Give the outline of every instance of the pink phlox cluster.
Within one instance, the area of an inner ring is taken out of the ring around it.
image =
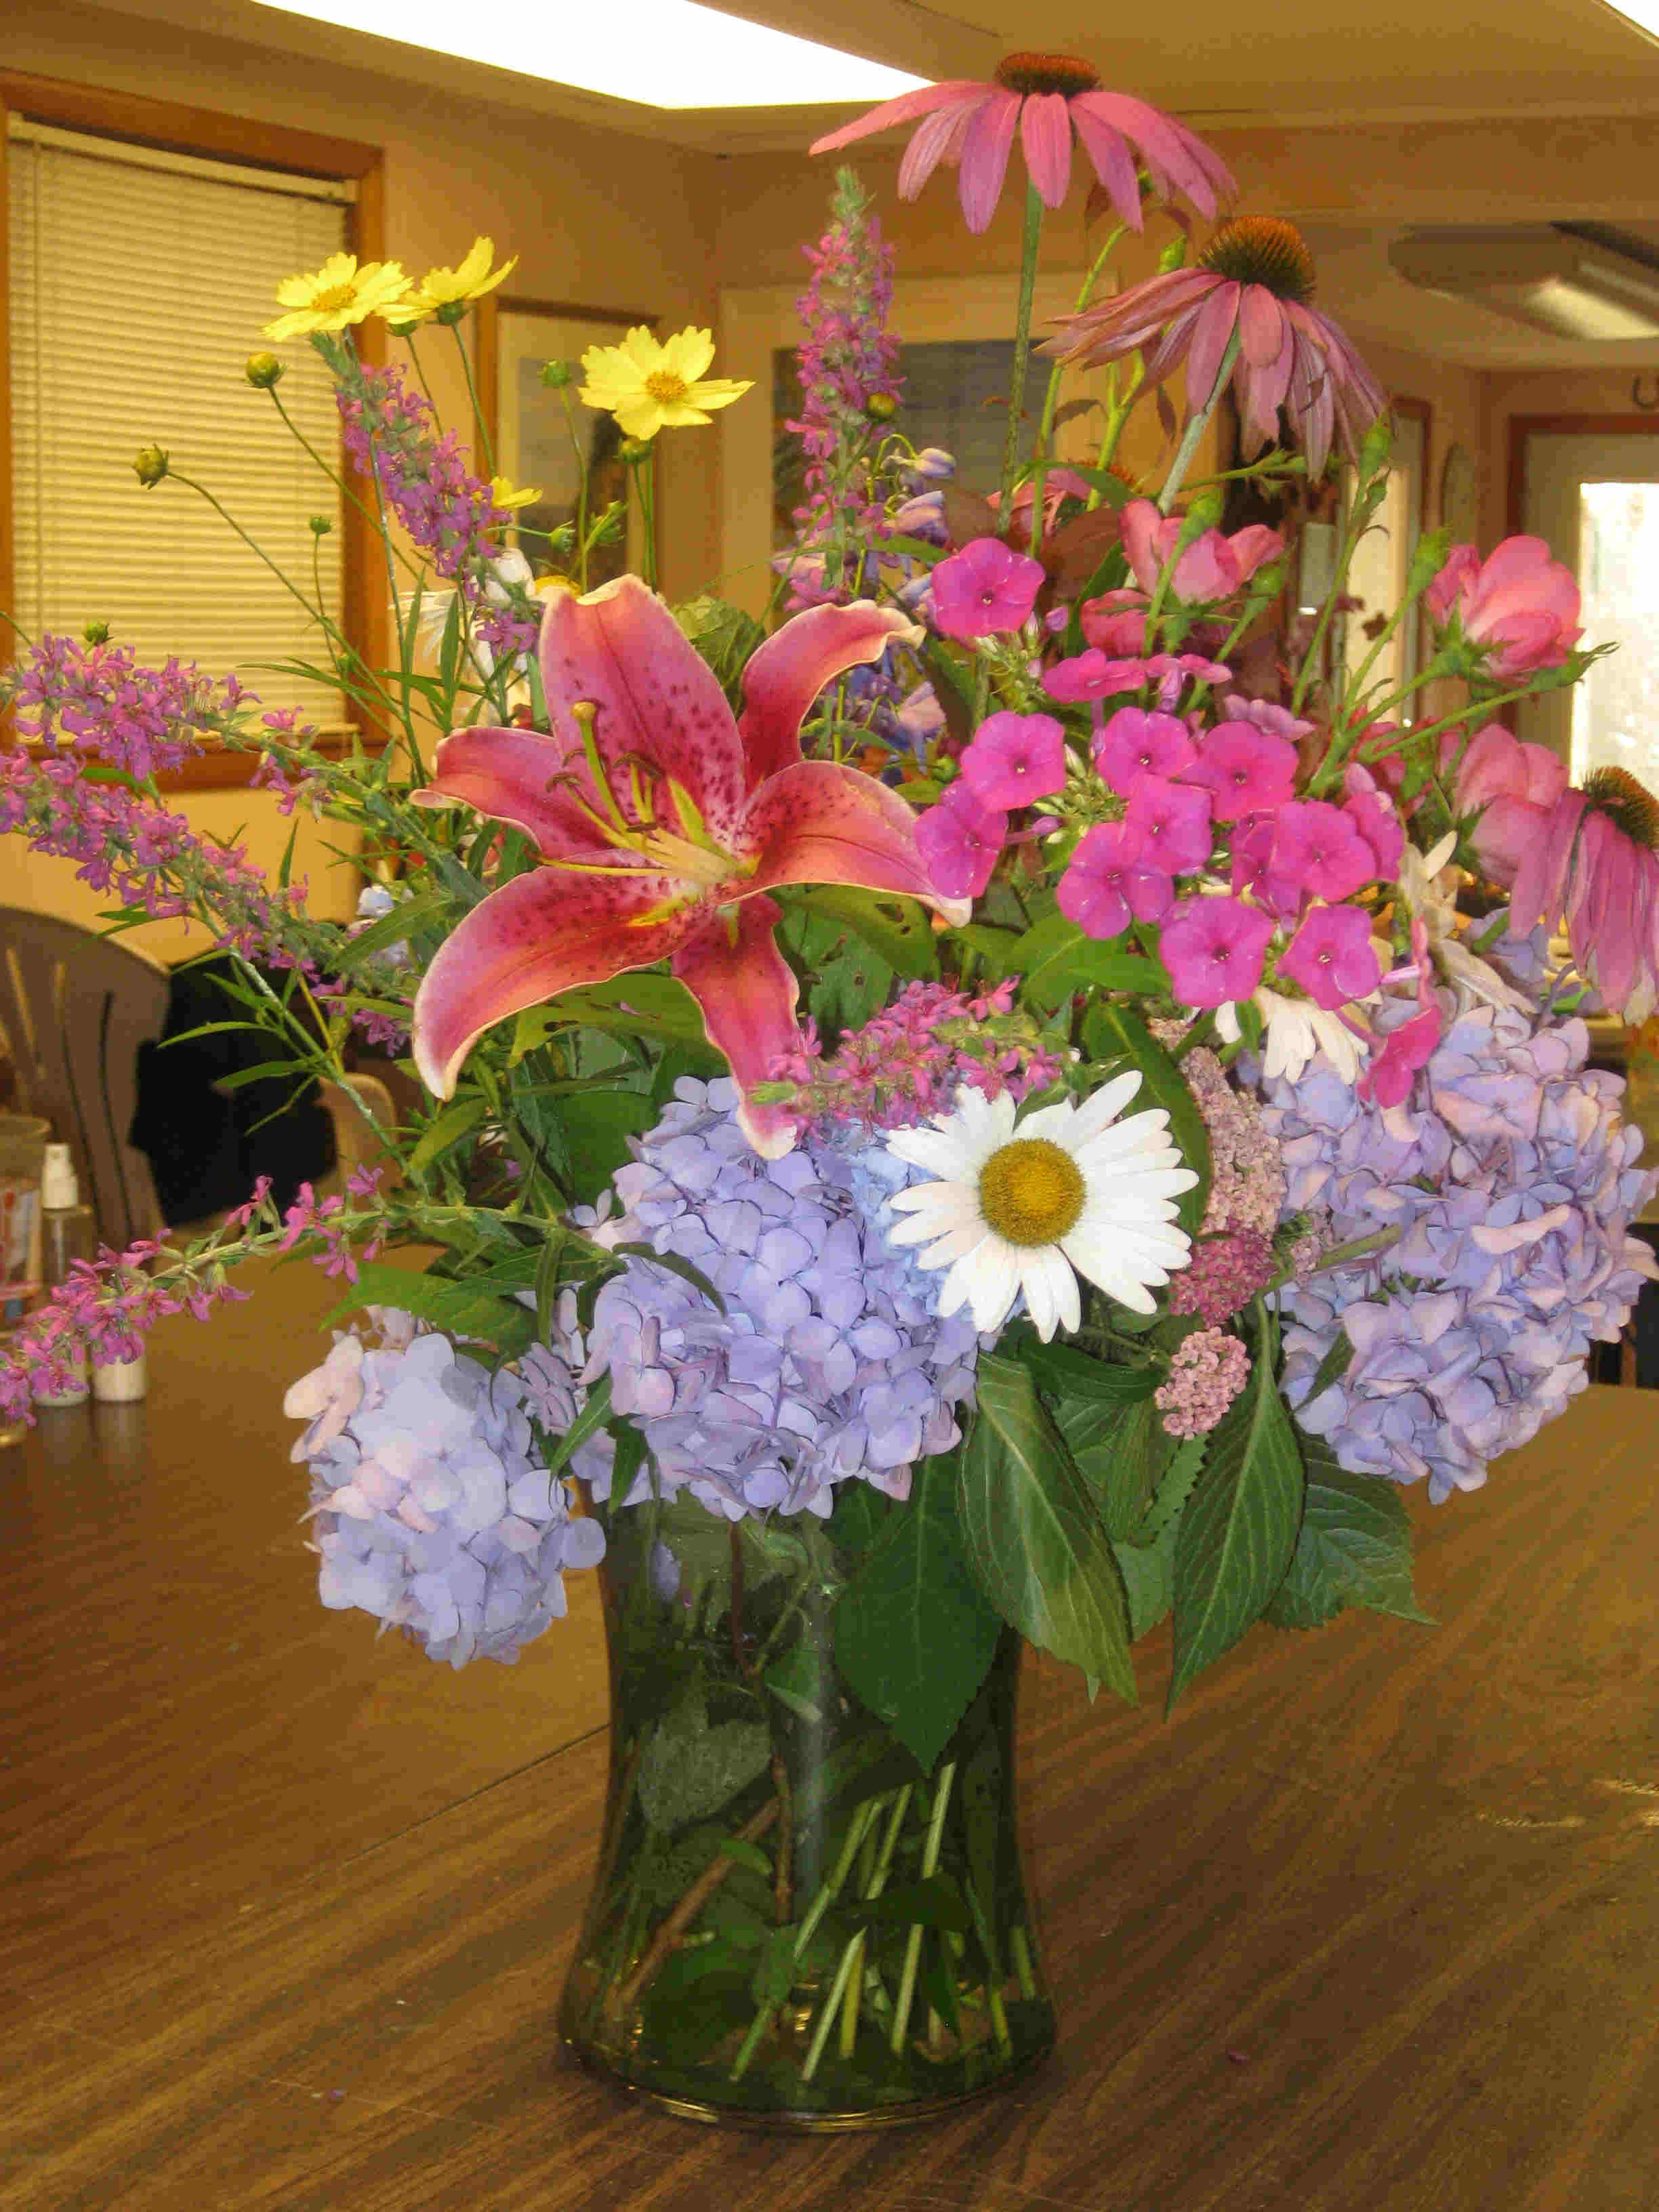
[[[963,1084],[994,1098],[1006,1090],[1017,1103],[1058,1079],[1059,1060],[1031,1036],[1020,1034],[1012,978],[982,995],[953,992],[942,983],[913,981],[862,1028],[844,1036],[833,1060],[823,1060],[815,1025],[808,1024],[802,1049],[774,1069],[775,1078],[800,1086],[793,1110],[800,1115],[805,1133],[827,1138],[852,1123],[876,1130],[905,1126],[948,1107]]]
[[[71,1389],[78,1358],[90,1364],[135,1359],[143,1352],[145,1336],[158,1321],[186,1311],[205,1320],[218,1304],[249,1296],[227,1281],[217,1266],[177,1267],[158,1280],[145,1271],[164,1251],[158,1241],[140,1239],[120,1252],[102,1247],[94,1261],[74,1262],[68,1279],[0,1346],[0,1420],[33,1419],[33,1401],[41,1395],[61,1395]]]
[[[1186,1054],[1180,1068],[1205,1122],[1211,1147],[1212,1177],[1201,1230],[1207,1236],[1248,1231],[1267,1239],[1278,1224],[1285,1194],[1285,1175],[1279,1142],[1264,1124],[1260,1102],[1233,1087],[1216,1055],[1200,1046]]]
[[[1173,1278],[1168,1296],[1171,1312],[1199,1315],[1211,1328],[1218,1326],[1249,1304],[1275,1277],[1279,1267],[1270,1238],[1260,1230],[1249,1227],[1202,1237],[1194,1245],[1188,1265]]]
[[[140,666],[130,647],[112,643],[92,646],[66,635],[45,635],[0,682],[0,702],[12,706],[18,736],[41,744],[50,756],[61,752],[100,759],[142,780],[176,770],[200,748],[200,738],[230,729],[248,701],[234,676],[216,684],[172,657],[159,670]]]
[[[1218,1328],[1208,1327],[1187,1337],[1172,1356],[1168,1380],[1155,1393],[1154,1402],[1163,1417],[1163,1425],[1167,1434],[1184,1439],[1206,1434],[1216,1427],[1244,1385],[1250,1370],[1250,1358],[1243,1340]]]
[[[896,371],[899,345],[885,326],[892,296],[893,256],[855,188],[836,190],[832,222],[817,243],[805,249],[812,272],[807,289],[796,303],[805,334],[796,356],[802,395],[801,416],[786,420],[786,428],[800,438],[805,459],[804,502],[793,511],[801,550],[870,544],[887,533],[884,496],[878,495],[864,460],[874,399],[885,410],[896,405],[903,386]],[[842,574],[829,581],[821,560],[816,566],[802,561],[790,569],[793,607],[830,601],[843,603],[856,595],[852,580]]]

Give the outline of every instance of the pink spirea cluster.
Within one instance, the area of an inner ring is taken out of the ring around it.
[[[1212,1327],[1194,1332],[1183,1341],[1172,1356],[1169,1376],[1155,1395],[1154,1402],[1162,1415],[1166,1433],[1183,1439],[1205,1435],[1216,1427],[1245,1383],[1251,1366],[1249,1354],[1242,1340]]]
[[[191,665],[170,658],[159,670],[140,666],[130,647],[108,642],[93,647],[65,635],[48,635],[32,646],[0,682],[0,702],[12,705],[18,736],[41,744],[50,756],[61,750],[100,759],[142,780],[175,770],[200,748],[200,738],[231,727],[246,697],[234,675],[215,684]]]
[[[1193,1246],[1188,1265],[1173,1278],[1169,1294],[1170,1311],[1182,1315],[1197,1314],[1212,1328],[1238,1312],[1271,1281],[1278,1270],[1271,1240],[1257,1229],[1239,1229],[1199,1239]]]
[[[434,409],[423,397],[408,391],[398,368],[356,369],[336,392],[345,447],[360,468],[373,477],[399,524],[441,576],[455,582],[475,607],[474,635],[499,657],[511,658],[534,649],[538,627],[537,611],[526,592],[503,592],[492,565],[499,557],[498,533],[512,517],[495,504],[491,487],[468,470],[455,431],[437,434]]]
[[[795,1105],[805,1133],[824,1138],[849,1122],[876,1129],[904,1126],[948,1107],[964,1084],[994,1098],[1006,1091],[1018,1102],[1057,1080],[1059,1062],[1019,1031],[1012,978],[981,996],[953,992],[939,982],[909,982],[889,1007],[844,1037],[833,1060],[823,1060],[814,1024],[808,1023],[802,1049],[774,1069],[775,1077],[799,1085]]]
[[[1285,1193],[1285,1169],[1278,1142],[1264,1126],[1259,1103],[1231,1086],[1218,1057],[1201,1047],[1184,1055],[1180,1068],[1206,1126],[1212,1156],[1212,1178],[1201,1229],[1209,1236],[1251,1231],[1266,1240],[1278,1223]]]

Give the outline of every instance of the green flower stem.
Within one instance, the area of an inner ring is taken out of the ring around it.
[[[844,1995],[851,1986],[855,1989],[854,1971],[863,1947],[865,1932],[861,1929],[848,1941],[842,1954],[831,1988],[821,2010],[801,2070],[802,2081],[811,2081],[820,2062],[831,2025],[842,2005]]]
[[[1107,426],[1094,464],[1098,473],[1110,468],[1127,421],[1142,390],[1144,380],[1139,362],[1133,378],[1123,397],[1118,398],[1116,368],[1109,371],[1111,397],[1106,404]],[[1092,489],[1087,505],[1090,511],[1098,507],[1105,495],[1097,485]]]
[[[1044,533],[1043,510],[1044,483],[1049,464],[1049,447],[1065,362],[1057,360],[1050,373],[1044,398],[1034,456],[1033,500],[1030,550],[1034,557],[1039,554]],[[1122,236],[1125,226],[1120,223],[1113,228],[1086,274],[1075,301],[1073,313],[1081,313],[1086,308],[1108,259]]]
[[[461,360],[469,399],[478,438],[478,449],[483,459],[485,471],[492,478],[495,472],[494,455],[483,412],[475,380],[470,348],[464,337],[459,322],[452,322],[449,325]]]
[[[902,2053],[914,1997],[924,1931],[921,1924],[913,1924],[908,1932],[890,2045],[895,2055]],[[941,1846],[945,1819],[956,1771],[954,1760],[940,1768],[921,1867],[921,1880],[927,1881],[936,1872]]]
[[[1241,337],[1236,328],[1227,345],[1212,389],[1202,406],[1192,415],[1158,501],[1159,514],[1167,516],[1170,511],[1200,442],[1236,365],[1241,347]]]
[[[268,395],[294,438],[323,474],[365,520],[380,528],[384,528],[384,515],[378,516],[352,489],[343,474],[331,466],[324,455],[307,440],[286,408],[276,387],[266,387]],[[389,550],[420,586],[425,582],[424,572],[388,539]]]
[[[416,345],[414,331],[416,326],[399,333],[409,352],[419,384],[433,411],[434,427],[441,433],[442,424],[436,401]]]
[[[1011,515],[1012,496],[1018,477],[1024,394],[1030,348],[1030,325],[1043,208],[1043,204],[1034,184],[1027,179],[1022,253],[1014,339],[1015,349],[1008,399],[1008,421],[1002,468],[1000,516],[1005,526]]]
[[[1010,1949],[1023,1997],[1029,2001],[1036,1998],[1037,1991],[1032,1958],[1026,1930],[1022,1925],[1017,1924],[1010,1929],[1009,1940]]]
[[[657,585],[657,561],[654,476],[655,444],[653,441],[643,459],[632,466],[640,500],[642,532],[642,560],[643,580],[653,591]]]
[[[560,386],[561,400],[574,459],[576,477],[575,544],[580,591],[585,592],[588,586],[587,502],[587,457],[578,428],[570,387],[568,384]]]

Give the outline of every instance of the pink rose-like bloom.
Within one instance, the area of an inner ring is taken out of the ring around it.
[[[974,539],[932,570],[934,621],[945,636],[967,639],[1018,629],[1030,616],[1045,574],[1041,562],[990,537]]]
[[[1500,684],[1565,663],[1579,635],[1580,592],[1572,574],[1553,556],[1546,540],[1519,535],[1503,541],[1482,564],[1474,545],[1456,545],[1424,597],[1431,620],[1443,627],[1455,612],[1465,640],[1486,648],[1486,675]]]
[[[1203,733],[1196,762],[1182,772],[1187,781],[1203,786],[1212,795],[1212,811],[1218,821],[1231,823],[1252,814],[1274,810],[1291,798],[1298,759],[1296,745],[1243,720],[1235,720]]]
[[[1471,842],[1486,873],[1504,888],[1512,887],[1523,860],[1545,838],[1552,810],[1567,787],[1567,769],[1556,754],[1541,745],[1520,743],[1499,725],[1489,725],[1471,740],[1456,772],[1454,797],[1460,815],[1480,810],[1471,833]]]
[[[1066,750],[1064,726],[1051,716],[1003,711],[987,717],[962,755],[960,765],[963,778],[983,806],[994,809],[1020,807],[1063,789],[1066,779]]]
[[[1250,997],[1261,981],[1265,953],[1275,924],[1269,915],[1228,896],[1183,899],[1161,931],[1160,951],[1178,1000],[1194,1008],[1209,1008]]]
[[[1322,1007],[1333,1011],[1378,989],[1382,974],[1371,940],[1370,921],[1360,908],[1344,905],[1320,905],[1310,909],[1288,950],[1278,960],[1278,972],[1297,984]]]
[[[1285,549],[1281,534],[1264,526],[1251,526],[1231,536],[1212,527],[1176,553],[1187,520],[1182,515],[1162,516],[1153,501],[1136,499],[1125,505],[1120,518],[1123,546],[1136,581],[1145,593],[1154,594],[1164,568],[1175,561],[1167,595],[1183,604],[1208,603],[1228,599],[1238,592],[1266,562],[1279,557]]]
[[[1202,789],[1177,784],[1156,775],[1144,774],[1138,778],[1126,809],[1125,822],[1141,836],[1146,862],[1171,876],[1197,870],[1208,860],[1213,842],[1209,793]]]
[[[1150,774],[1170,780],[1183,775],[1197,759],[1197,752],[1185,723],[1174,715],[1127,706],[1116,711],[1092,741],[1093,761],[1105,781],[1120,795],[1128,796],[1142,776]]]
[[[917,817],[915,842],[936,888],[948,897],[976,897],[984,891],[1007,837],[1006,813],[985,806],[969,787],[959,781],[950,786],[938,803]]]
[[[1133,919],[1150,923],[1161,920],[1172,902],[1170,876],[1146,861],[1144,838],[1127,823],[1095,825],[1085,833],[1055,892],[1060,910],[1092,939],[1109,939],[1122,933]]]

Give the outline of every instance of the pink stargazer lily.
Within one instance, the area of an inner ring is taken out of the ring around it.
[[[514,878],[482,901],[440,949],[413,1005],[412,1042],[416,1066],[430,1091],[448,1097],[471,1045],[493,1024],[565,991],[666,959],[700,1005],[709,1040],[726,1055],[744,1094],[799,1045],[796,980],[773,939],[781,910],[766,891],[787,884],[841,884],[922,898],[953,923],[967,920],[969,904],[936,893],[905,802],[873,778],[849,768],[803,758],[798,732],[806,710],[828,681],[922,633],[902,617],[866,601],[817,606],[790,619],[749,661],[741,720],[662,600],[631,575],[586,594],[556,596],[544,616],[538,653],[552,730],[464,728],[441,742],[425,804],[459,801],[528,833],[545,865]],[[784,1109],[746,1099],[739,1118],[756,1149],[774,1158],[791,1150],[795,1130]]]

